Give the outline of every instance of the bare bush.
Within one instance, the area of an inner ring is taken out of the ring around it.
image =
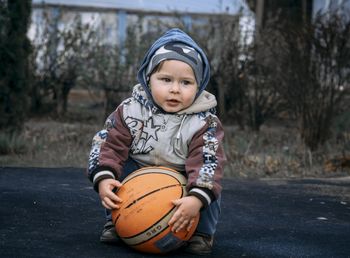
[[[349,93],[350,89],[350,24],[349,18],[337,13],[330,13],[332,14],[316,15],[316,19],[297,28],[285,24],[279,28],[279,32],[282,37],[276,56],[279,60],[278,78],[280,83],[279,88],[279,92],[287,101],[292,111],[298,119],[301,138],[311,151],[315,151],[319,146],[323,145],[330,136],[333,118],[341,106],[342,102]]]
[[[253,41],[254,30],[247,31],[240,22],[244,15],[239,13],[237,16],[227,15],[213,16],[208,23],[195,26],[190,32],[199,43],[206,51],[211,64],[211,79],[207,89],[217,95],[219,115],[227,123],[238,123],[241,129],[247,126],[255,131],[259,131],[260,127],[269,119],[282,110],[282,106],[283,100],[276,90],[276,81],[274,77],[274,56],[271,50],[274,46],[274,41],[270,39],[273,35],[266,28],[259,38]]]
[[[87,48],[91,39],[94,35],[94,30],[87,24],[83,26],[80,15],[76,15],[72,23],[63,25],[59,29],[58,23],[61,18],[59,14],[55,16],[50,16],[47,10],[44,13],[44,18],[42,23],[36,33],[34,41],[34,49],[32,57],[32,68],[34,76],[32,100],[32,109],[35,113],[42,109],[48,103],[51,107],[48,109],[54,109],[57,115],[62,116],[67,110],[67,100],[70,90],[76,86],[82,72],[81,68]]]
[[[144,32],[142,29],[142,17],[135,22],[136,23],[128,25],[125,41],[121,42],[121,45],[114,45],[104,42],[102,38],[98,37],[94,37],[90,44],[88,52],[83,66],[84,68],[84,73],[82,73],[82,81],[85,88],[101,90],[104,92],[105,100],[104,107],[106,116],[112,112],[125,98],[130,97],[132,88],[137,83],[136,76],[140,61],[149,45],[157,35],[154,35],[150,32]],[[104,30],[102,24],[101,30]]]
[[[255,33],[255,40],[253,44],[245,46],[243,53],[245,57],[240,77],[243,85],[244,99],[245,104],[244,115],[246,117],[247,123],[252,130],[258,132],[263,124],[269,119],[273,118],[279,113],[285,110],[284,101],[276,89],[278,86],[278,82],[275,77],[276,62],[273,50],[275,46],[276,39],[274,36],[273,30],[268,24],[263,28],[259,28]],[[272,24],[276,21],[270,21]]]

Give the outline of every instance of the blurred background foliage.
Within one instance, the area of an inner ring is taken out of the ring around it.
[[[153,21],[153,30],[143,29],[143,17],[128,25],[126,38],[122,45],[111,44],[101,39],[101,25],[83,23],[79,13],[74,18],[74,22],[58,27],[59,14],[53,18],[46,9],[41,29],[31,43],[27,36],[31,9],[31,0],[13,1],[0,0],[0,156],[1,165],[15,164],[23,165],[31,159],[37,159],[40,153],[52,151],[45,142],[57,149],[61,148],[62,152],[45,159],[54,161],[59,156],[79,160],[80,164],[67,162],[67,165],[84,166],[81,160],[87,159],[90,140],[95,130],[102,126],[103,120],[122,100],[129,96],[132,85],[136,84],[136,75],[140,61],[152,42],[170,27],[179,27],[191,35],[206,52],[211,63],[212,74],[208,90],[216,94],[218,101],[218,113],[226,128],[225,148],[229,159],[228,172],[231,176],[271,175],[288,176],[307,175],[310,170],[318,170],[314,174],[321,174],[327,170],[343,169],[350,165],[350,132],[349,94],[350,90],[350,19],[348,11],[337,11],[316,14],[314,18],[285,19],[283,12],[275,12],[271,17],[267,15],[263,23],[257,21],[253,30],[245,34],[247,38],[238,35],[239,27],[239,17],[226,14],[211,16],[206,23],[195,24],[189,29],[179,15],[174,13],[175,20],[170,23],[161,19]],[[50,124],[56,133],[47,133],[40,124],[43,117],[50,118]],[[74,99],[77,104],[89,99],[89,109],[75,105],[72,112],[69,108],[69,101]],[[19,162],[24,152],[28,156],[23,163]],[[321,164],[322,168],[314,168],[314,164]],[[70,144],[57,147],[64,141]],[[86,95],[76,95],[80,91]],[[52,165],[48,161],[45,166]]]

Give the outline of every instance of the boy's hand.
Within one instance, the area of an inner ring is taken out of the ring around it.
[[[105,179],[99,182],[99,195],[103,206],[108,209],[118,209],[121,207],[117,204],[122,202],[122,199],[117,196],[112,190],[116,187],[121,187],[122,185],[119,181],[112,179]]]
[[[183,229],[190,231],[190,230],[192,226],[195,221],[195,218],[198,214],[200,210],[203,205],[202,203],[197,197],[193,196],[188,196],[172,201],[175,206],[177,206],[176,211],[172,217],[169,222],[169,226],[172,226],[171,230],[174,232],[177,232]]]

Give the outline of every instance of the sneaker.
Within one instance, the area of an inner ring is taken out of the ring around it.
[[[112,222],[113,221],[108,221],[104,226],[104,228],[100,237],[100,242],[107,243],[116,243],[120,242],[120,239],[116,232],[114,225]]]
[[[206,255],[211,253],[212,252],[213,240],[214,240],[213,236],[200,233],[195,233],[187,242],[185,249],[186,252],[198,255]]]

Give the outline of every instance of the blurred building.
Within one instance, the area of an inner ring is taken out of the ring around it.
[[[176,19],[180,19],[187,29],[191,29],[194,23],[208,22],[208,17],[222,14],[237,15],[240,11],[244,12],[248,10],[244,0],[151,0],[107,0],[103,1],[93,0],[33,0],[32,15],[32,25],[29,34],[29,38],[34,38],[46,14],[50,20],[57,20],[57,28],[63,27],[73,21],[76,14],[80,15],[83,23],[93,23],[98,26],[101,25],[102,30],[99,30],[107,42],[113,44],[120,44],[126,39],[127,28],[129,24],[136,23],[142,16],[142,31],[151,31],[154,27],[154,21],[159,20],[169,24]]]

